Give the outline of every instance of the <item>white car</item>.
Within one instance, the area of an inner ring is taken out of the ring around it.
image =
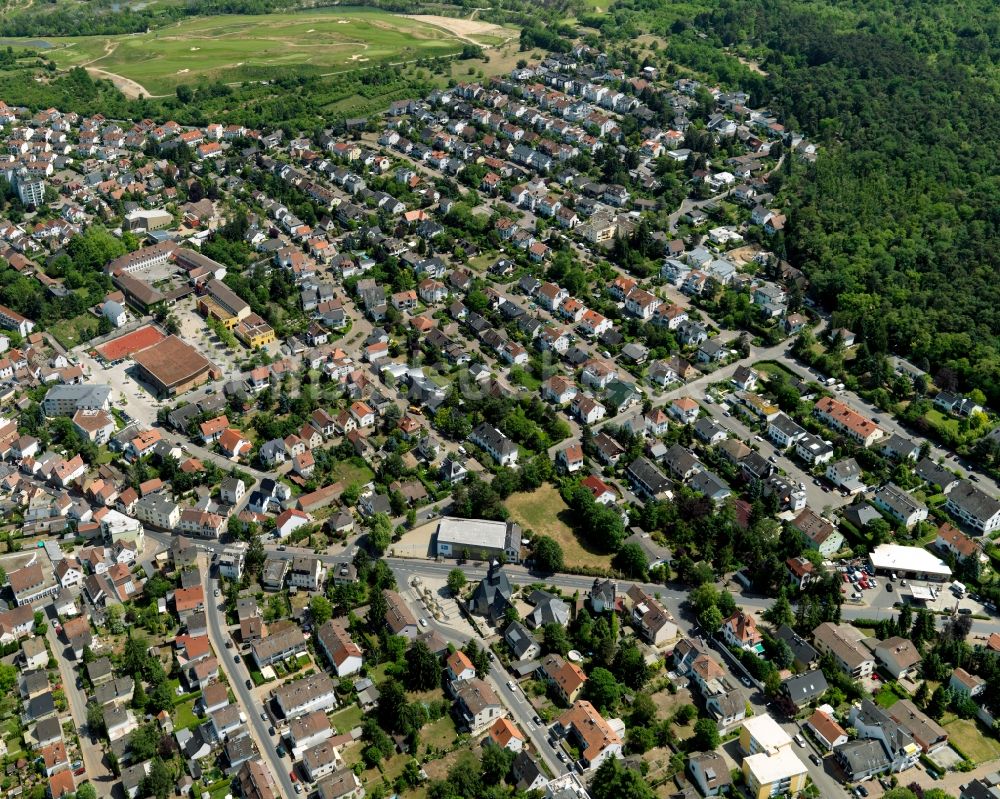
[[[420,618],[419,621],[420,626],[427,628],[428,624],[425,618]]]

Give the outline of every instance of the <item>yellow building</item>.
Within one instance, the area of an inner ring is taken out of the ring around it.
[[[240,322],[247,319],[251,315],[250,305],[223,283],[217,279],[209,280],[206,286],[206,294],[199,299],[199,309],[203,315],[216,319],[228,330],[234,330]]]
[[[794,751],[789,747],[785,747],[771,754],[762,752],[746,757],[743,762],[743,773],[750,795],[759,799],[783,795],[794,797],[806,786],[807,771],[805,765]]]
[[[766,714],[745,719],[740,730],[740,747],[745,756],[742,769],[750,794],[758,799],[781,795],[795,796],[805,787],[807,772],[804,764],[792,747],[792,739],[773,718]]]
[[[261,347],[276,340],[275,331],[257,314],[252,313],[245,318],[239,321],[233,330],[236,337],[252,350]]]

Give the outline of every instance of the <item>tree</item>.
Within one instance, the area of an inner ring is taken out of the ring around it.
[[[645,579],[647,572],[647,558],[641,547],[635,543],[625,543],[612,560],[612,565],[626,577],[640,580]]]
[[[489,785],[498,785],[509,774],[515,753],[504,747],[490,745],[483,748],[481,763],[483,782]]]
[[[125,627],[122,615],[122,608],[118,605],[112,605],[107,608],[105,613],[106,625],[110,633],[115,635],[119,635],[125,633]]]
[[[657,706],[648,693],[642,692],[635,694],[629,718],[629,725],[633,727],[644,727],[650,725],[655,721],[658,710]]]
[[[570,646],[566,631],[560,624],[554,622],[543,625],[542,632],[543,648],[546,653],[554,653],[564,656],[569,652]]]
[[[656,745],[656,736],[653,730],[648,727],[633,727],[628,730],[627,737],[627,744],[628,748],[631,753],[639,754],[643,753],[652,748]]]
[[[248,547],[245,558],[245,575],[249,577],[259,576],[262,572],[264,563],[266,559],[266,555],[261,537],[254,531],[250,538]]]
[[[624,767],[619,759],[611,757],[605,760],[596,772],[593,779],[588,787],[588,792],[593,799],[653,799],[656,795],[641,773]]]
[[[377,714],[379,725],[390,733],[402,731],[402,712],[408,701],[402,685],[396,680],[392,678],[387,678],[378,687],[380,696]]]
[[[927,714],[932,718],[936,720],[940,720],[950,704],[951,698],[951,693],[944,685],[939,685],[934,691],[928,703],[926,710]]]
[[[716,724],[713,720],[706,718],[701,718],[694,724],[694,735],[691,742],[692,747],[694,751],[711,751],[717,748],[720,742],[720,737]]]
[[[18,671],[16,667],[8,664],[0,664],[0,693],[9,694],[17,682]]]
[[[404,657],[406,663],[405,682],[408,689],[414,691],[421,691],[433,689],[440,683],[441,675],[441,666],[439,660],[423,641],[416,641],[406,653]]]
[[[454,568],[448,573],[447,580],[447,586],[452,596],[458,596],[467,583],[466,577],[463,571],[458,568]]]
[[[93,784],[90,781],[86,782],[77,789],[76,794],[77,799],[98,799],[97,791]]]
[[[477,677],[483,678],[489,670],[490,661],[487,650],[481,648],[475,640],[470,639],[462,649],[463,653],[469,658],[476,670]]]
[[[533,554],[535,567],[537,571],[545,573],[553,573],[561,571],[563,567],[563,550],[556,540],[547,536],[540,536],[535,539]]]
[[[132,701],[132,708],[144,713],[148,700],[143,684],[142,680],[135,680]]]
[[[136,680],[140,678],[146,667],[149,657],[147,640],[143,637],[138,635],[134,636],[130,635],[125,643],[122,655],[122,669]]]
[[[713,633],[717,632],[721,627],[723,623],[723,617],[719,608],[713,605],[706,609],[704,613],[699,616],[699,620],[708,632]]]
[[[697,715],[697,710],[694,705],[688,704],[684,704],[678,708],[674,715],[674,719],[678,724],[687,725],[691,723]]]
[[[332,617],[333,608],[329,600],[321,594],[317,594],[312,597],[309,604],[309,609],[312,622],[315,627],[319,627]]]
[[[585,695],[597,708],[600,712],[613,711],[620,699],[620,688],[613,674],[605,668],[599,667],[592,670],[584,686]]]
[[[133,762],[140,762],[150,759],[156,752],[162,736],[156,722],[147,722],[134,731],[129,739],[129,749],[132,755]]]
[[[106,728],[103,713],[103,707],[95,702],[87,705],[87,727],[90,734],[98,736],[102,736],[106,734]]]
[[[174,787],[174,779],[170,772],[161,758],[158,756],[153,759],[149,774],[142,779],[140,787],[140,794],[145,797],[154,797],[158,799],[165,799],[173,793]]]
[[[173,695],[169,683],[165,680],[161,680],[155,684],[149,696],[146,706],[148,712],[155,714],[165,710],[171,710],[173,707]]]
[[[370,547],[376,556],[383,555],[392,539],[392,524],[387,514],[383,513],[377,513],[372,517],[367,537]]]
[[[783,590],[773,605],[765,610],[762,616],[767,621],[776,629],[784,625],[791,626],[794,621],[794,614],[790,603]]]
[[[620,682],[632,689],[640,689],[649,677],[649,668],[646,664],[642,652],[633,640],[629,639],[619,647],[611,667],[612,672]]]

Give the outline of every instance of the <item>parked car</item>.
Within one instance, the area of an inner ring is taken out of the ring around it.
[[[818,767],[822,767],[822,760],[815,754],[813,753],[809,755],[809,759]]]

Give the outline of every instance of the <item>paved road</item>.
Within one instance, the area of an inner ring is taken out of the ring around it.
[[[87,720],[86,701],[84,694],[76,685],[77,676],[74,670],[75,661],[71,661],[66,657],[67,645],[58,636],[47,618],[46,633],[51,649],[55,656],[71,714],[79,737],[83,762],[86,768],[86,778],[95,783],[100,796],[111,796],[111,786],[116,780],[104,761],[104,754],[100,746],[91,743],[90,734],[84,732]],[[107,788],[101,789],[102,784]]]
[[[250,678],[245,663],[235,664],[232,659],[234,650],[225,649],[225,641],[228,636],[224,631],[225,619],[219,608],[222,598],[213,597],[218,582],[209,576],[210,564],[206,561],[202,566],[202,580],[205,596],[209,639],[218,656],[220,667],[227,677],[229,683],[246,718],[250,732],[262,757],[269,767],[284,797],[291,797],[295,795],[294,785],[290,778],[290,765],[277,756],[275,743],[269,735],[267,725],[260,718],[261,704],[246,687],[245,681]]]
[[[700,209],[709,204],[720,200],[728,196],[731,190],[728,190],[720,194],[703,200],[698,200],[686,198],[682,201],[677,210],[668,216],[668,228],[670,232],[675,232],[680,217],[691,210]]]

